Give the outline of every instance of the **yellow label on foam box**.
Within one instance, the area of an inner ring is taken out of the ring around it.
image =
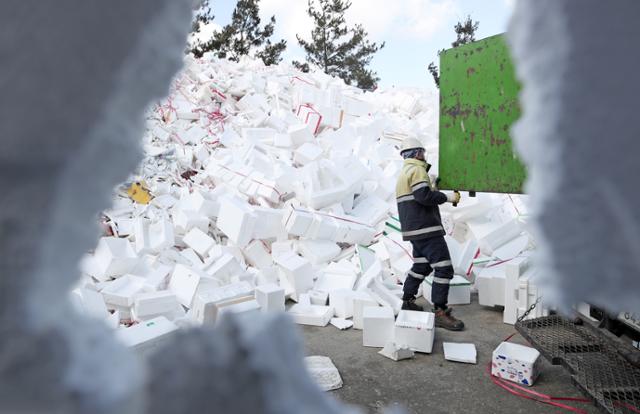
[[[145,188],[144,183],[138,182],[134,182],[127,191],[128,196],[136,202],[140,204],[148,204],[152,198],[150,192]]]

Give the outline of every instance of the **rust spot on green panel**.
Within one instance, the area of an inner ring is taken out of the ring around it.
[[[440,188],[484,192],[521,193],[526,174],[524,167],[514,154],[510,134],[511,126],[520,115],[518,100],[519,85],[515,78],[515,73],[504,37],[499,35],[443,52],[440,56],[441,77],[440,84],[440,145],[439,173],[441,180]]]

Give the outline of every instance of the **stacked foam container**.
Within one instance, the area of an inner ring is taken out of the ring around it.
[[[414,136],[423,141],[437,172],[437,97],[423,90],[393,89],[364,93],[322,73],[303,74],[286,65],[265,67],[252,59],[236,63],[205,57],[201,59],[186,58],[184,69],[174,82],[168,98],[148,110],[147,129],[143,142],[145,158],[136,176],[115,191],[112,208],[102,214],[109,231],[80,264],[84,276],[71,297],[80,310],[107,322],[127,344],[145,353],[181,327],[215,323],[226,313],[282,312],[289,300],[288,311],[297,323],[323,326],[331,322],[336,326],[379,330],[378,324],[363,321],[369,307],[386,307],[394,316],[400,312],[401,283],[412,264],[411,244],[401,241],[394,193],[396,179],[402,164],[397,149],[405,137]],[[532,276],[520,256],[533,245],[524,225],[524,202],[519,196],[482,195],[466,199],[457,207],[443,206],[442,210],[454,264],[463,299],[472,282],[476,284],[482,305],[505,305],[505,321],[527,307],[536,295]],[[144,184],[152,196],[149,204],[138,204],[126,195],[126,186],[135,181]],[[393,336],[386,320],[384,335]],[[368,333],[379,338],[380,331]]]

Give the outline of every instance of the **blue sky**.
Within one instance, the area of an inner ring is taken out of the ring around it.
[[[437,50],[449,47],[455,36],[453,27],[457,21],[464,19],[468,14],[480,23],[477,40],[506,31],[514,0],[352,0],[353,5],[346,16],[349,23],[362,23],[373,41],[386,41],[386,47],[378,52],[372,63],[373,69],[379,73],[382,87],[401,86],[433,88],[433,82],[426,68],[430,61],[437,61]],[[306,14],[307,0],[261,0],[261,16],[264,21],[273,14],[277,18],[275,38],[285,38],[288,42],[285,60],[302,59],[304,55],[295,38],[296,32],[307,38],[312,25]],[[211,0],[214,8],[216,24],[224,25],[229,22],[232,11],[236,4],[236,0]]]

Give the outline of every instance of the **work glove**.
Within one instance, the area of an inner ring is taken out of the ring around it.
[[[459,192],[455,191],[452,193],[447,195],[447,201],[455,205],[456,205],[460,202],[461,196]]]

